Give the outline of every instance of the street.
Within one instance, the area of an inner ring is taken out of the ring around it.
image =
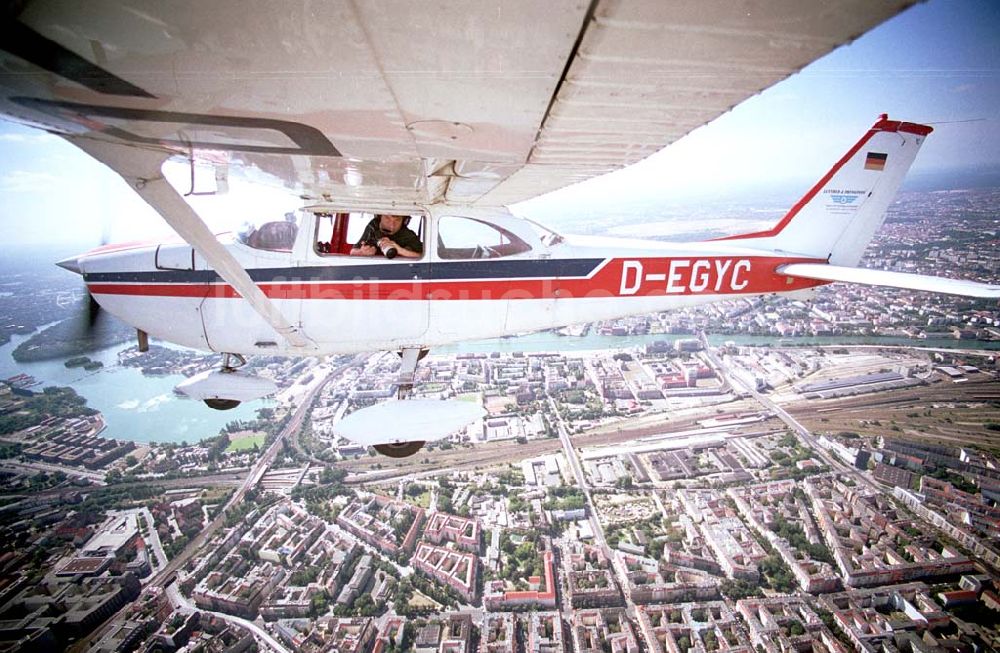
[[[638,624],[636,606],[630,597],[628,573],[623,561],[608,546],[603,527],[596,511],[589,486],[587,485],[585,475],[568,431],[553,399],[549,398],[550,405],[556,418],[559,437],[568,461],[573,471],[577,484],[584,493],[587,501],[588,514],[595,540],[610,561],[619,583],[620,588],[625,600],[627,614],[634,624]]]

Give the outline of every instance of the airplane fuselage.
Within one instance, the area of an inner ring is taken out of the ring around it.
[[[507,255],[500,247],[483,249],[487,258],[455,258],[456,249],[446,250],[437,231],[440,216],[435,208],[422,217],[423,256],[419,259],[350,256],[317,251],[317,214],[307,212],[288,251],[261,250],[231,236],[226,246],[287,319],[298,326],[316,346],[308,351],[290,346],[186,244],[139,244],[105,247],[79,257],[76,262],[92,295],[107,311],[154,337],[197,349],[246,354],[312,355],[436,346],[464,340],[489,338],[751,296],[801,291],[825,282],[784,276],[777,270],[782,264],[818,261],[812,257],[778,255],[721,242],[671,244],[652,241],[581,237],[546,244],[524,221],[504,213],[469,218],[499,228],[521,244],[522,251]]]

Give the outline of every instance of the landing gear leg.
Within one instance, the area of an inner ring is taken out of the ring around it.
[[[402,358],[396,382],[397,386],[397,399],[402,400],[409,398],[412,392],[417,364],[426,356],[429,350],[425,348],[415,347],[408,347],[397,353]],[[385,456],[393,458],[403,458],[415,455],[425,444],[425,440],[413,440],[415,441],[385,443],[372,445],[377,452]]]
[[[223,353],[223,357],[221,373],[231,373],[246,364],[246,359],[240,354]],[[209,398],[203,401],[209,407],[216,410],[230,410],[239,406],[241,402],[237,400],[220,398]]]
[[[246,358],[240,354],[223,353],[222,372],[232,372],[246,364]],[[234,363],[234,358],[236,362]]]
[[[397,381],[397,398],[401,400],[407,398],[411,395],[414,382],[414,377],[417,364],[421,360],[426,356],[429,350],[425,348],[405,348],[400,353],[402,360]]]

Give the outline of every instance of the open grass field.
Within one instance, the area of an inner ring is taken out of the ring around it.
[[[240,432],[242,433],[230,435],[230,442],[225,451],[231,452],[252,449],[255,445],[259,448],[264,447],[265,437],[265,433],[254,433]]]
[[[417,590],[413,590],[413,594],[408,603],[412,607],[419,609],[440,609],[442,606],[437,602],[423,594]]]

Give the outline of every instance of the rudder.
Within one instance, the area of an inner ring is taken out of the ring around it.
[[[775,227],[767,231],[728,237],[719,240],[754,240],[743,244],[792,254],[826,259],[834,265],[853,266],[859,262],[866,247],[883,222],[888,205],[892,202],[924,139],[932,130],[930,126],[890,120],[884,113],[868,132],[790,210]]]

